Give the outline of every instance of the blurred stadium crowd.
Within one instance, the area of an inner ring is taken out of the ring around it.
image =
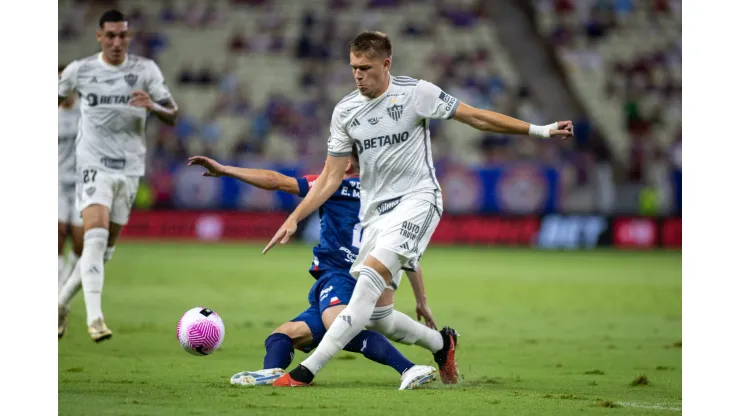
[[[541,124],[557,119],[574,119],[577,137],[571,141],[537,143],[532,139],[487,135],[453,122],[432,122],[433,152],[438,169],[473,168],[524,161],[552,166],[560,172],[563,211],[588,211],[641,210],[647,189],[659,212],[676,211],[671,172],[681,168],[681,1],[674,0],[165,0],[59,0],[59,42],[60,64],[97,52],[93,31],[99,14],[112,6],[126,13],[135,36],[129,51],[156,60],[182,109],[179,123],[172,128],[151,120],[148,131],[152,142],[146,186],[152,196],[143,205],[169,206],[178,180],[175,173],[189,155],[204,154],[232,163],[253,166],[270,166],[299,163],[308,171],[319,172],[325,156],[329,122],[334,104],[354,87],[347,61],[347,43],[359,30],[372,29],[387,32],[394,43],[393,73],[428,79],[467,103]],[[507,19],[504,3],[522,9],[531,20],[531,27],[522,27],[552,59],[536,71],[556,77],[576,104],[554,115],[547,91],[534,88],[532,78],[522,76],[513,57],[531,52],[503,41],[501,21]]]

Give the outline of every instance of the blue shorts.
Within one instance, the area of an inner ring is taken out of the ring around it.
[[[313,339],[311,344],[303,348],[302,351],[307,353],[317,346],[326,332],[322,319],[322,313],[328,308],[339,305],[347,305],[352,295],[357,280],[351,276],[348,271],[327,271],[317,280],[310,290],[308,295],[309,307],[294,319],[290,322],[304,322],[309,326]]]

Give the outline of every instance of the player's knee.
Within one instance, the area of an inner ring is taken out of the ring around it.
[[[322,316],[322,321],[324,325],[324,328],[328,330],[328,329],[336,319],[339,314],[345,309],[346,309],[346,305],[337,305],[328,308],[323,311]]]
[[[399,254],[377,246],[370,254],[364,264],[371,267],[381,274],[386,282],[386,283],[390,283],[393,277],[394,276],[401,271],[403,263],[402,258]]]
[[[102,228],[109,229],[109,211],[106,206],[98,204],[94,204],[84,208],[82,211],[83,222],[85,230],[90,230],[98,228]]]
[[[289,337],[294,347],[298,348],[311,341],[312,339],[312,335],[310,329],[306,323],[298,321],[300,322],[286,322],[274,330],[272,334],[282,334]]]
[[[390,288],[386,288],[376,303],[376,307],[393,306],[394,302],[395,295],[395,291]]]

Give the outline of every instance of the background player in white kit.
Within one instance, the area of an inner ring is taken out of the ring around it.
[[[78,130],[78,124],[80,116],[80,109],[75,96],[71,96],[59,105],[58,116],[58,285],[60,290],[63,283],[73,270],[82,251],[83,230],[80,212],[76,209],[75,198],[75,142]],[[72,241],[72,248],[65,261],[64,254],[65,244],[69,235]],[[65,66],[58,66],[58,76],[60,77]]]
[[[309,384],[322,367],[368,324],[377,301],[386,287],[398,288],[402,268],[415,269],[442,215],[442,197],[433,166],[429,133],[429,119],[455,119],[479,130],[514,135],[529,135],[542,138],[572,135],[572,123],[568,121],[557,122],[546,126],[537,126],[497,113],[472,107],[451,96],[432,83],[407,77],[395,77],[390,74],[392,47],[388,36],[379,32],[362,32],[350,43],[350,64],[358,89],[341,100],[335,107],[331,121],[328,154],[323,171],[309,193],[289,217],[266,247],[264,253],[278,242],[287,243],[297,228],[297,224],[320,206],[338,187],[353,146],[359,150],[361,170],[361,220],[364,229],[359,254],[350,272],[358,279],[349,304],[336,319],[315,351],[299,366],[276,381],[274,386],[304,386]]]
[[[82,213],[84,232],[84,245],[82,255],[74,271],[61,290],[59,297],[59,337],[65,333],[69,301],[82,284],[87,312],[88,333],[95,342],[111,337],[112,333],[105,323],[101,306],[104,271],[103,264],[112,257],[116,241],[122,229],[128,221],[141,176],[145,174],[145,156],[146,150],[145,127],[149,111],[165,123],[174,126],[178,108],[169,91],[159,68],[152,60],[128,54],[130,35],[127,19],[118,10],[108,10],[101,16],[96,36],[102,52],[73,62],[63,72],[58,87],[59,104],[75,91],[81,95],[81,120],[76,149],[76,185],[77,207]]]

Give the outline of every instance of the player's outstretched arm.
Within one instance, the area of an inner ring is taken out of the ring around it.
[[[264,190],[277,191],[282,191],[297,195],[300,193],[297,179],[292,177],[287,176],[275,171],[260,169],[245,168],[223,165],[210,158],[202,156],[195,156],[188,159],[188,166],[202,166],[208,170],[201,174],[208,177],[218,177],[225,176],[234,178]]]
[[[456,120],[482,131],[486,131],[503,134],[516,135],[528,135],[541,138],[556,137],[560,137],[564,139],[572,136],[573,132],[573,126],[571,121],[560,121],[544,126],[538,126],[495,112],[476,108],[461,102],[453,117]]]
[[[284,245],[297,230],[297,223],[304,219],[327,201],[338,189],[342,181],[350,156],[333,156],[329,155],[326,160],[324,168],[306,196],[290,215],[263,251],[264,254],[279,242]]]
[[[434,329],[438,329],[434,321],[431,310],[427,302],[426,294],[424,286],[421,266],[417,265],[417,271],[407,271],[406,273],[409,279],[416,301],[416,306],[417,318],[419,321],[423,317],[427,326]]]

